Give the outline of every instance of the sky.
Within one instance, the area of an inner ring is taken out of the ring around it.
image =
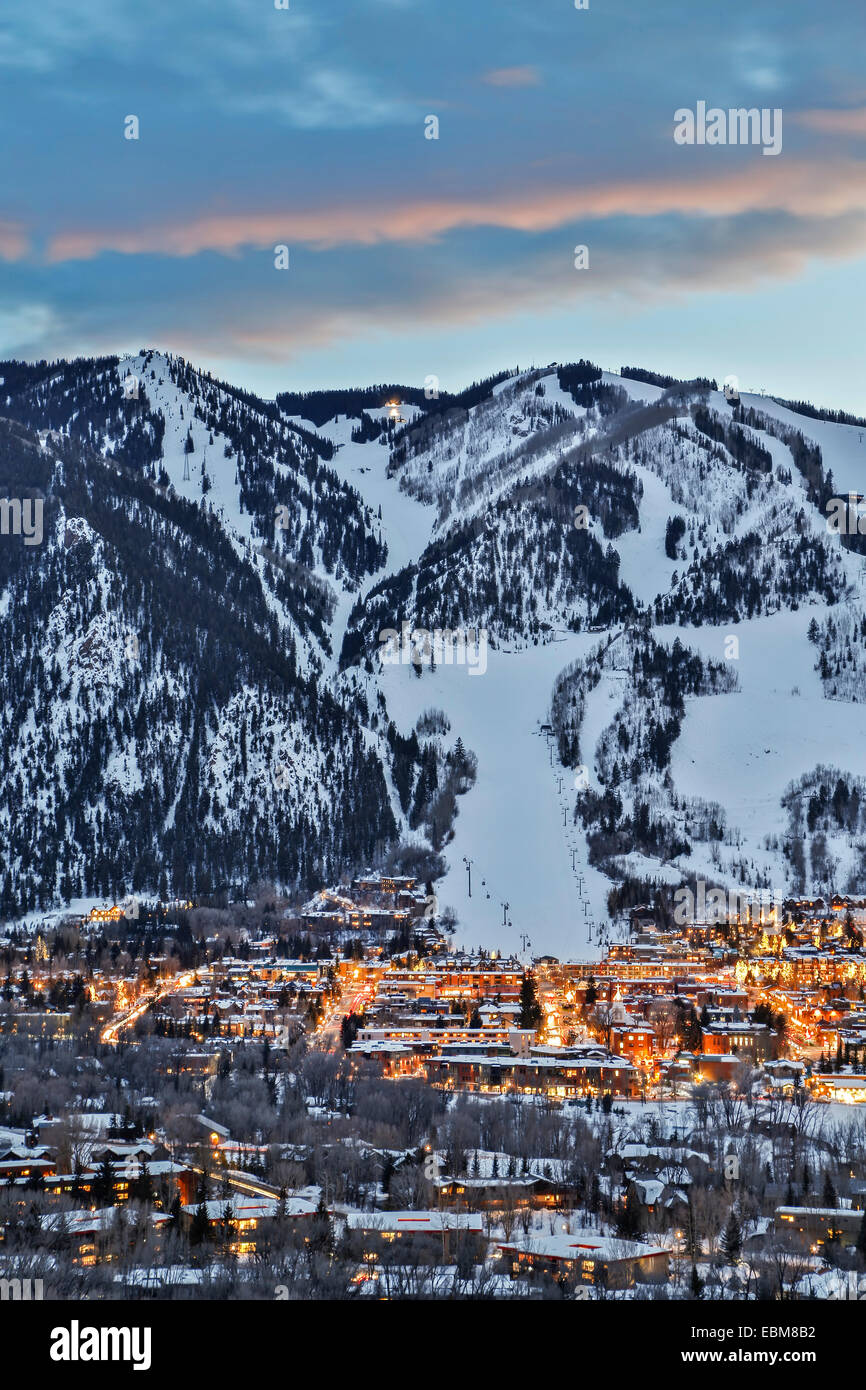
[[[152,0],[135,6],[97,0],[2,0],[0,33],[0,358],[87,355],[151,347],[180,353],[222,377],[271,397],[278,391],[385,381],[421,385],[433,374],[448,391],[500,369],[588,357],[607,369],[636,364],[680,376],[737,376],[741,386],[866,414],[863,360],[866,289],[866,11],[854,0],[727,0],[587,0],[441,0]],[[773,156],[757,145],[677,143],[675,112],[708,107],[781,110],[782,149]],[[575,247],[588,247],[588,266],[575,268]],[[288,249],[288,269],[276,268],[278,246]]]

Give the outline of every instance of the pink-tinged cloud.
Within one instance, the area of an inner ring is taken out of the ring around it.
[[[205,214],[183,221],[133,229],[100,227],[59,233],[49,244],[48,259],[53,262],[94,258],[103,252],[184,257],[207,251],[233,255],[245,246],[267,248],[282,243],[325,249],[340,244],[369,245],[386,242],[424,243],[451,231],[484,226],[535,233],[576,222],[618,216],[641,218],[677,214],[704,218],[727,217],[758,212],[784,212],[798,217],[831,218],[866,211],[866,164],[840,157],[822,161],[762,160],[712,175],[684,172],[683,176],[612,182],[586,186],[524,189],[475,197],[410,198],[401,204],[374,202],[296,210]]]
[[[575,272],[569,243],[558,249],[530,244],[512,268],[505,286],[499,264],[476,265],[455,280],[448,265],[431,266],[430,277],[383,279],[373,314],[367,296],[354,303],[342,283],[294,300],[289,314],[281,297],[265,293],[251,299],[247,289],[227,282],[225,293],[200,301],[174,296],[149,298],[144,305],[112,301],[97,332],[89,315],[82,323],[52,327],[30,351],[38,356],[115,352],[128,333],[131,313],[142,341],[169,344],[183,355],[212,362],[213,357],[285,364],[352,339],[363,342],[369,354],[379,333],[406,333],[416,342],[419,333],[468,330],[496,319],[518,323],[518,316],[623,303],[631,314],[637,305],[668,307],[679,298],[705,292],[716,294],[721,283],[729,293],[766,289],[768,281],[793,280],[818,257],[825,263],[856,259],[866,243],[866,213],[819,221],[769,218],[751,228],[745,239],[734,221],[722,225],[711,239],[699,224],[682,221],[672,229],[670,240],[642,239],[638,225],[634,236],[612,249],[591,245],[591,272]]]
[[[517,88],[538,85],[540,79],[538,71],[534,66],[515,66],[490,70],[484,73],[481,80],[488,85],[507,88]]]
[[[459,295],[448,295],[440,281],[384,293],[376,313],[375,332],[417,332],[420,325],[432,331],[467,328],[496,319],[510,319],[522,313],[540,313],[586,302],[587,295],[600,301],[626,300],[628,304],[669,305],[673,296],[716,291],[721,279],[729,289],[744,292],[773,280],[794,279],[815,256],[815,225],[808,223],[790,229],[791,242],[780,248],[777,229],[767,227],[751,236],[747,248],[741,245],[733,227],[725,244],[708,247],[685,234],[668,252],[655,247],[644,252],[627,247],[593,262],[592,281],[574,272],[570,258],[544,254],[511,277],[505,294],[499,269],[477,272],[461,281]],[[270,312],[253,327],[230,304],[222,307],[225,317],[219,325],[198,325],[188,317],[150,335],[157,341],[167,336],[181,352],[193,356],[213,353],[215,340],[224,344],[223,351],[254,361],[286,362],[351,338],[369,342],[373,331],[368,305],[331,305],[299,303],[289,323],[283,313]],[[821,244],[821,255],[829,261],[843,261],[860,255],[864,241],[864,218],[831,223]]]
[[[793,113],[790,118],[796,123],[821,134],[866,136],[866,107],[846,109],[816,109]]]
[[[12,223],[0,222],[0,259],[8,261],[15,261],[25,256],[29,248],[29,239],[21,227]]]

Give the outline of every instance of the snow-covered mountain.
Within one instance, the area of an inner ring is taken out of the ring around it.
[[[711,385],[603,373],[586,362],[501,374],[452,397],[396,385],[256,399],[175,358],[150,351],[132,357],[0,366],[0,496],[44,498],[44,541],[0,536],[0,826],[5,852],[1,910],[8,915],[80,894],[156,890],[209,894],[268,878],[302,889],[372,862],[412,862],[458,912],[461,940],[513,950],[526,935],[535,950],[580,955],[594,950],[611,908],[644,899],[654,884],[716,883],[743,891],[863,891],[866,875],[865,536],[828,529],[829,499],[866,489],[866,427],[746,393],[735,406]],[[382,632],[399,633],[397,660],[382,664]],[[475,668],[446,636],[456,632],[475,644]],[[420,634],[445,632],[444,646],[425,647]]]

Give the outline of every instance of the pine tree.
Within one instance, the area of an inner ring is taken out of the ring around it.
[[[740,1224],[733,1209],[732,1209],[721,1239],[721,1248],[729,1264],[737,1264],[742,1248],[742,1234]]]
[[[201,1245],[209,1236],[209,1225],[207,1211],[204,1202],[200,1202],[196,1209],[191,1222],[189,1235],[190,1245],[195,1246]]]
[[[103,1157],[93,1184],[94,1196],[100,1204],[113,1205],[115,1196],[115,1180],[114,1167],[107,1152]]]
[[[139,1174],[132,1185],[131,1194],[136,1200],[146,1203],[153,1201],[153,1181],[146,1160],[143,1160],[141,1166]]]
[[[640,1238],[643,1229],[641,1205],[633,1186],[628,1189],[625,1201],[617,1216],[617,1233],[622,1239],[635,1240]]]
[[[537,999],[537,993],[534,979],[528,971],[523,977],[520,990],[520,1012],[518,1022],[518,1026],[523,1029],[537,1029],[540,1025],[542,1018],[542,1011]]]
[[[169,1207],[169,1220],[168,1225],[170,1230],[179,1231],[180,1227],[182,1208],[180,1199],[180,1195],[176,1193]]]
[[[310,1249],[330,1252],[333,1247],[334,1235],[333,1222],[322,1193],[311,1223],[311,1232],[309,1238]]]

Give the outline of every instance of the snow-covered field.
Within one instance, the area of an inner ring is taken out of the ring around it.
[[[740,623],[728,629],[705,627],[698,629],[661,628],[658,635],[671,642],[676,635],[707,657],[722,660],[726,635],[738,637],[739,655],[735,662],[741,689],[734,694],[697,697],[686,702],[686,720],[672,753],[671,772],[680,793],[720,802],[727,812],[729,825],[743,831],[743,852],[771,870],[779,858],[761,850],[765,836],[783,831],[786,822],[780,799],[791,782],[822,764],[866,776],[866,706],[824,700],[818,675],[814,669],[815,650],[805,637],[808,624],[826,610],[815,607]]]
[[[355,488],[377,515],[381,514],[381,534],[388,548],[387,571],[393,573],[416,560],[429,540],[436,518],[436,508],[423,505],[401,490],[397,478],[387,478],[389,450],[378,442],[359,444],[351,440],[352,430],[358,426],[358,420],[343,416],[318,428],[300,417],[288,417],[339,446],[329,465],[346,483]],[[387,418],[389,411],[385,409],[367,409],[366,414],[373,419]],[[419,412],[413,407],[405,405],[404,410],[407,419]]]
[[[640,529],[624,533],[614,543],[620,558],[620,578],[638,600],[650,604],[656,596],[670,589],[672,575],[682,568],[682,563],[668,558],[665,552],[665,532],[668,518],[678,510],[666,485],[648,469],[633,462],[630,466],[640,480],[644,490],[640,508]]]
[[[589,924],[602,918],[609,881],[586,864],[584,840],[567,818],[575,794],[539,726],[545,722],[554,680],[564,665],[587,652],[598,639],[587,634],[568,634],[564,639],[516,653],[489,650],[486,674],[472,677],[466,667],[448,666],[416,677],[411,667],[383,667],[382,684],[392,716],[406,732],[425,708],[444,708],[452,722],[451,741],[459,734],[478,758],[477,785],[459,799],[454,841],[447,847],[448,875],[436,888],[441,905],[453,905],[459,918],[458,940],[466,945],[520,952],[522,933],[531,939],[531,954],[550,953],[564,957],[594,959],[600,954],[596,941],[589,942]],[[463,857],[472,859],[472,899],[468,895],[468,878]],[[511,927],[503,927],[503,905],[507,901]]]
[[[832,423],[799,414],[779,405],[769,397],[742,392],[740,397],[745,408],[751,407],[798,430],[807,438],[817,443],[822,451],[825,469],[831,471],[837,493],[842,494],[852,490],[866,493],[866,429],[856,426]]]

